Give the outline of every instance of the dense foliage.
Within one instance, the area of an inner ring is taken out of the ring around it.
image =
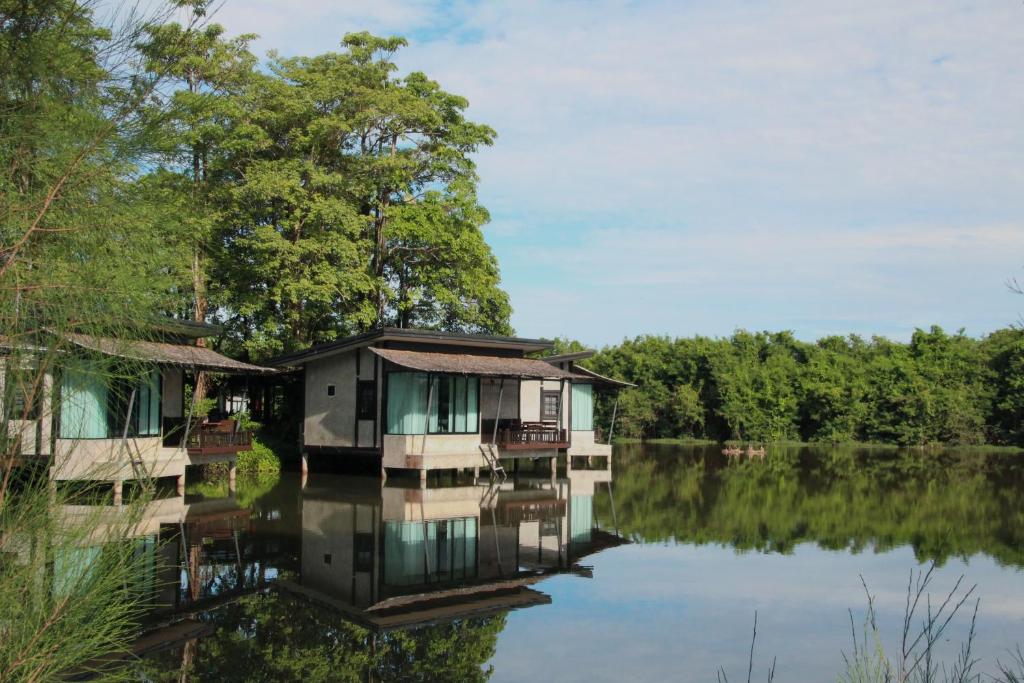
[[[984,443],[1024,445],[1024,330],[1002,329],[980,340],[934,328],[916,331],[908,344],[882,338],[826,337],[813,344],[799,341],[789,333],[751,333],[740,330],[727,339],[644,336],[604,349],[586,364],[594,370],[638,384],[619,397],[616,433],[634,437],[694,437],[764,441],[797,440],[828,442],[860,441],[914,445],[933,443],[977,444]],[[601,424],[609,424],[613,405],[607,399],[601,406]]]
[[[380,325],[509,333],[509,297],[500,289],[497,262],[480,232],[489,215],[475,200],[476,173],[470,154],[494,141],[495,131],[463,117],[468,103],[417,71],[398,78],[393,57],[406,41],[354,33],[343,38],[341,52],[308,57],[285,58],[272,54],[264,64],[247,51],[251,35],[225,39],[218,25],[185,37],[181,27],[172,24],[152,28],[144,49],[150,69],[171,73],[147,115],[166,132],[152,144],[154,167],[142,184],[168,202],[174,239],[189,249],[189,258],[180,263],[178,314],[224,322],[230,331],[226,344],[255,358],[293,350]]]

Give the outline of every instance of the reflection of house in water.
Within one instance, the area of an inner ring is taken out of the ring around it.
[[[280,537],[265,539],[256,526],[250,509],[240,507],[234,497],[203,498],[174,496],[150,501],[139,511],[117,505],[65,505],[60,507],[58,526],[75,540],[54,550],[51,583],[55,595],[91,571],[95,560],[109,543],[131,543],[144,568],[135,587],[151,610],[143,621],[149,630],[132,648],[137,655],[172,646],[208,634],[210,628],[191,617],[264,587],[276,577],[280,569],[292,569],[290,559],[297,553]],[[88,534],[78,537],[80,530],[88,530]]]
[[[594,527],[593,500],[597,483],[610,482],[610,470],[569,470],[566,477],[517,477],[499,485],[468,485],[416,489],[382,484],[377,480],[325,476],[311,479],[302,496],[301,582],[281,581],[284,588],[341,611],[356,622],[381,631],[474,616],[551,602],[549,597],[533,587],[546,577],[563,572],[589,575],[590,569],[578,563],[584,556],[622,542],[616,535]]]

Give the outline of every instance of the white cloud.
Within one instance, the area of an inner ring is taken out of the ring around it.
[[[1024,107],[1024,7],[1004,0],[930,0],[839,2],[624,2],[411,3],[234,1],[220,17],[232,31],[253,30],[268,37],[261,45],[292,53],[334,49],[342,33],[360,28],[408,34],[413,44],[399,56],[400,67],[422,70],[471,102],[471,116],[498,129],[498,144],[480,154],[481,195],[496,221],[490,233],[516,308],[520,333],[573,335],[599,343],[646,331],[726,333],[735,325],[796,326],[803,336],[840,330],[827,321],[860,321],[858,329],[899,333],[934,320],[980,332],[1016,319],[1015,302],[1002,297],[1001,284],[1024,258],[1020,237],[1024,223],[1024,138],[1019,131]],[[575,289],[572,311],[554,311],[530,290],[545,273],[552,288]],[[666,287],[680,288],[667,301]]]

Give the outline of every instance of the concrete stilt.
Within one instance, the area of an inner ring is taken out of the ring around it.
[[[233,494],[236,490],[236,484],[237,466],[236,461],[231,461],[229,464],[229,480],[228,482],[229,492]]]
[[[176,480],[177,496],[184,496],[185,492],[185,474],[183,473],[177,477]]]
[[[123,499],[123,480],[114,480],[113,483],[113,503],[116,507],[122,505]]]
[[[419,473],[420,488],[426,488],[427,482],[427,470],[421,469]]]
[[[308,455],[304,452],[301,457],[301,472],[303,476],[308,475],[309,470],[308,463]]]
[[[551,478],[554,480],[557,476],[557,463],[558,461],[557,456],[550,458],[551,470]]]

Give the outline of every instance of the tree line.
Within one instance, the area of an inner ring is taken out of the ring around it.
[[[1000,330],[979,339],[933,327],[915,331],[908,343],[878,337],[830,336],[811,343],[798,340],[789,332],[736,332],[730,338],[642,336],[603,349],[586,363],[592,370],[635,383],[637,387],[620,393],[615,433],[631,437],[668,438],[686,437],[754,441],[874,442],[907,445],[940,444],[1024,444],[1024,331],[1014,328]],[[610,422],[614,402],[605,399],[598,408],[602,425]]]

